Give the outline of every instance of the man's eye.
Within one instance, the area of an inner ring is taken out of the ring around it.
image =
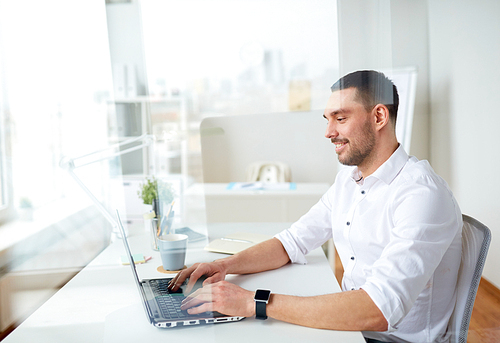
[[[341,117],[337,118],[338,123],[339,122],[341,122],[345,121],[346,118],[342,117]]]

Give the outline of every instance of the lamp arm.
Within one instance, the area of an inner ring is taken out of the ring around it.
[[[113,232],[117,233],[120,237],[120,234],[117,221],[94,195],[85,185],[82,180],[78,177],[74,171],[76,169],[91,164],[126,154],[144,147],[149,147],[154,142],[155,138],[153,135],[143,134],[143,135],[118,143],[97,151],[74,158],[63,157],[60,162],[60,167],[66,170],[93,202],[104,216],[113,226]],[[110,154],[103,157],[97,158],[85,163],[76,166],[74,161],[100,153],[132,143],[141,140],[144,142],[140,145]]]
[[[69,169],[67,170],[70,175],[84,191],[89,197],[93,202],[108,221],[112,224],[113,228],[113,232],[119,232],[118,229],[118,224],[114,218],[109,212],[102,204],[85,185],[82,181],[75,173],[73,169]]]
[[[129,139],[124,141],[93,152],[76,157],[75,158],[63,157],[60,162],[60,166],[64,169],[70,168],[75,169],[97,162],[109,159],[115,157],[120,156],[139,149],[145,147],[149,147],[155,140],[155,136],[147,134],[143,134],[143,135]],[[84,158],[111,150],[135,142],[141,140],[144,142],[142,144],[137,146],[110,154],[103,157],[94,159],[88,162],[82,164],[76,165],[75,162]]]

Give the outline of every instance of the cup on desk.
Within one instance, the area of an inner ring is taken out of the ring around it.
[[[183,268],[185,264],[185,259],[187,247],[188,236],[181,234],[167,234],[159,236],[157,241],[161,257],[162,263],[164,270],[172,271],[179,270]]]

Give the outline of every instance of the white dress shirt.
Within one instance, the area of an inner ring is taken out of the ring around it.
[[[461,258],[461,236],[462,222],[461,211],[446,182],[435,173],[427,161],[420,161],[414,157],[409,157],[401,145],[389,159],[372,174],[360,182],[356,182],[360,177],[357,167],[344,168],[340,170],[333,185],[309,211],[288,229],[276,236],[282,243],[293,263],[307,263],[305,255],[332,237],[344,268],[342,291],[361,289],[365,290],[384,315],[389,325],[387,332],[364,332],[364,337],[393,342],[449,342],[449,334],[445,331],[455,303],[457,275]]]

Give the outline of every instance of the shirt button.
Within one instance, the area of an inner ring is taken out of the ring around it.
[[[353,256],[351,256],[351,260],[354,260],[356,258]]]
[[[355,288],[351,288],[352,291],[356,289]]]
[[[362,189],[361,194],[363,194],[364,196],[365,193],[364,189],[363,191]]]
[[[349,226],[350,224],[349,220],[346,224],[347,225]]]

